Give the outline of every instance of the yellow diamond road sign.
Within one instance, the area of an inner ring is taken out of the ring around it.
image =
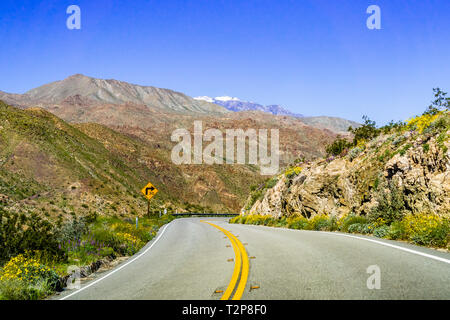
[[[159,191],[149,182],[145,187],[141,190],[145,197],[149,200]]]

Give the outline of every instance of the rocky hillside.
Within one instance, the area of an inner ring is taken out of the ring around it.
[[[274,217],[289,216],[303,216],[308,218],[323,214],[339,217],[351,213],[359,215],[378,215],[394,220],[407,213],[433,213],[443,216],[450,216],[450,141],[450,118],[448,110],[434,114],[426,114],[412,119],[406,123],[391,125],[378,129],[374,138],[368,141],[360,140],[348,150],[344,150],[339,156],[299,164],[255,188],[244,207],[247,213],[269,215]]]
[[[348,129],[350,126],[354,128],[360,127],[362,124],[352,121],[337,117],[319,116],[313,117],[304,117],[299,119],[306,124],[314,127],[323,129],[327,129],[340,134],[343,135],[348,133]]]

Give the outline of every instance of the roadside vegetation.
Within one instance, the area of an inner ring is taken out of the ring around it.
[[[173,219],[169,216],[146,218],[139,218],[137,227],[134,219],[128,218],[123,219],[116,216],[100,217],[94,214],[78,218],[74,213],[69,221],[59,221],[53,223],[34,214],[29,215],[7,212],[0,207],[0,270],[0,300],[26,300],[41,299],[63,288],[63,280],[66,275],[69,266],[84,267],[105,258],[112,259],[123,256],[130,256],[136,253],[157,234],[159,227]]]
[[[400,220],[388,222],[381,217],[366,217],[353,214],[345,215],[339,219],[333,216],[323,215],[317,215],[309,219],[302,216],[275,218],[269,215],[258,215],[254,214],[237,216],[231,219],[229,223],[235,223],[261,225],[275,227],[281,227],[300,230],[333,231],[337,231],[370,235],[381,238],[396,240],[404,240],[419,245],[450,249],[449,245],[450,241],[450,218],[424,213],[416,215],[406,215]]]

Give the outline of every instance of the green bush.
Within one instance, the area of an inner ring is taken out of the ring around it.
[[[287,220],[287,227],[292,229],[296,229],[301,230],[310,228],[309,227],[309,222],[307,218],[303,217],[292,217]]]
[[[36,213],[26,214],[20,214],[8,212],[4,210],[0,206],[0,264],[9,260],[10,258],[29,251],[40,251],[52,260],[65,261],[67,257],[64,252],[59,247],[55,226],[49,222],[40,218]]]
[[[342,154],[343,151],[348,148],[352,145],[347,139],[342,138],[338,135],[336,139],[329,145],[326,146],[326,151],[328,155],[338,156],[338,155]]]
[[[54,270],[42,264],[39,260],[21,254],[10,259],[2,268],[0,274],[0,295],[5,299],[11,299],[16,300],[20,299],[25,300],[32,300],[41,298],[51,293],[58,287],[59,281],[59,276]]]
[[[364,121],[363,125],[357,128],[355,128],[349,127],[348,131],[354,134],[353,142],[353,146],[357,146],[359,141],[368,141],[376,137],[380,134],[380,129],[376,129],[376,123],[368,118],[367,116],[362,117]]]
[[[232,223],[241,224],[245,224],[247,217],[247,215],[240,215],[230,219],[229,222]]]
[[[53,293],[54,291],[53,287],[44,279],[42,279],[32,285],[24,281],[19,280],[15,279],[16,280],[8,280],[0,281],[0,299],[7,300],[36,300],[41,299]]]
[[[421,213],[423,214],[407,215],[402,222],[406,231],[409,240],[416,244],[438,247],[446,247],[450,239],[450,220],[433,214]]]
[[[344,217],[341,223],[339,230],[345,232],[349,231],[350,233],[349,228],[352,224],[364,224],[368,223],[368,219],[367,218],[363,216],[359,216],[354,214],[347,215],[349,216]]]
[[[389,227],[387,234],[387,238],[389,239],[396,240],[406,239],[406,231],[404,226],[402,222],[400,221],[394,221]]]
[[[310,225],[312,230],[323,231],[329,230],[330,228],[330,222],[328,216],[324,215],[317,215],[310,219]]]
[[[361,233],[362,227],[365,224],[359,223],[354,223],[350,225],[349,224],[347,231],[350,233]]]
[[[80,239],[87,230],[87,226],[83,218],[77,219],[77,217],[73,216],[72,220],[65,223],[61,225],[60,229],[56,233],[58,241],[60,243],[69,241],[70,240],[76,240]]]
[[[265,226],[273,226],[275,222],[275,219],[271,216],[269,215],[265,215],[263,219],[262,224]]]
[[[275,222],[275,226],[278,227],[283,227],[287,226],[288,222],[287,224],[287,219],[284,217],[283,217],[279,219]]]
[[[388,236],[390,228],[388,226],[384,225],[379,227],[378,227],[373,230],[374,237],[375,236],[379,238],[384,238]]]
[[[385,188],[381,187],[379,188],[375,197],[376,197],[378,203],[377,206],[373,207],[368,217],[371,222],[373,222],[381,218],[385,221],[386,224],[389,224],[395,221],[399,221],[403,218],[405,207],[404,197],[402,191],[397,188],[392,181],[388,181],[387,186],[389,191],[386,193]]]

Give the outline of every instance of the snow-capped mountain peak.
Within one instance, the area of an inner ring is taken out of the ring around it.
[[[225,96],[221,96],[213,98],[206,96],[201,96],[193,98],[197,100],[202,100],[223,106],[229,110],[237,112],[240,111],[250,111],[254,110],[261,111],[269,113],[276,115],[286,115],[296,117],[303,117],[303,115],[293,113],[286,109],[278,105],[270,105],[266,106],[256,103],[242,100],[236,97]]]
[[[194,97],[193,99],[197,100],[201,100],[206,101],[212,103],[214,103],[214,99],[210,97],[206,96],[200,96],[198,97]]]
[[[216,100],[225,102],[228,101],[242,101],[239,98],[227,96],[222,96],[214,98]]]

